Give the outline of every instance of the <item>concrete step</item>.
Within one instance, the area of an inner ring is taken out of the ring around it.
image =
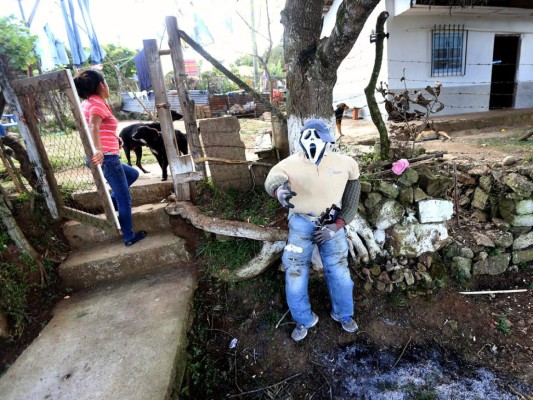
[[[173,182],[170,180],[164,182],[160,181],[160,178],[156,178],[151,175],[146,177],[142,172],[139,178],[130,188],[132,200],[132,206],[134,207],[146,204],[150,204],[159,203],[173,193]],[[96,191],[73,193],[73,200],[78,203],[83,205],[87,209],[102,209],[100,195]]]
[[[83,248],[73,251],[59,267],[59,274],[62,280],[63,287],[74,289],[90,288],[103,283],[115,282],[127,277],[136,276],[159,270],[170,262],[188,261],[190,257],[185,248],[185,240],[177,237],[169,232],[149,233],[147,237],[130,247],[126,247],[120,237],[109,242],[103,243],[99,246]]]
[[[34,341],[0,379],[0,398],[7,400],[28,400],[32,399],[77,400],[161,400],[168,399],[173,387],[181,385],[186,359],[187,332],[194,291],[197,285],[197,276],[193,266],[176,262],[160,273],[100,287],[91,292],[78,292],[68,299],[62,300],[55,309],[53,318]]]
[[[63,226],[63,232],[65,237],[71,248],[75,250],[90,247],[99,246],[103,243],[107,243],[115,240],[119,237],[106,232],[92,226],[86,225],[76,221],[68,221]],[[167,203],[158,203],[156,204],[147,204],[132,208],[134,230],[137,231],[142,229],[150,233],[161,232],[170,232],[170,223],[169,216],[165,210]]]

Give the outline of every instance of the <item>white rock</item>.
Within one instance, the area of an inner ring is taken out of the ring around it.
[[[516,164],[521,159],[515,156],[506,156],[502,161],[502,165],[505,166],[510,166]]]
[[[533,214],[533,200],[529,199],[525,200],[524,200],[517,202],[516,207],[516,214],[520,215]]]
[[[428,199],[417,202],[418,210],[418,219],[420,223],[442,222],[451,219],[453,214],[453,204],[451,201],[438,199]]]
[[[444,224],[413,224],[408,226],[396,225],[387,231],[387,240],[385,246],[391,255],[399,257],[415,258],[425,253],[434,252],[442,248],[446,244],[448,237],[448,233]]]

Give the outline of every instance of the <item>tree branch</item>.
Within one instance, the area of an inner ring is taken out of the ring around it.
[[[328,60],[332,60],[329,66],[336,70],[344,59],[349,54],[358,38],[360,33],[364,26],[365,22],[378,4],[380,0],[365,1],[355,0],[344,0],[340,5],[337,11],[335,27],[332,31],[330,36],[323,39],[320,44],[319,49]]]

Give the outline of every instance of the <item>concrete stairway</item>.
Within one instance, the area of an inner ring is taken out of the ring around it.
[[[173,235],[170,228],[170,216],[164,211],[165,205],[157,203],[134,207],[134,227],[150,232],[145,239],[131,247],[125,247],[121,239],[72,221],[65,225],[64,232],[74,252],[58,267],[63,285],[76,291],[61,301],[54,311],[54,316],[38,337],[25,351],[0,380],[0,396],[3,400],[60,399],[129,399],[167,399],[174,388],[181,384],[186,361],[186,335],[194,291],[197,285],[197,272],[185,248],[185,241]],[[138,201],[146,189],[133,186],[132,197]]]

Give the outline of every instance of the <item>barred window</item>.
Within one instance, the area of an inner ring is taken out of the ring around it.
[[[466,45],[467,31],[465,31],[464,26],[456,25],[435,25],[432,34],[432,76],[451,76],[464,75],[465,71],[466,51]]]

